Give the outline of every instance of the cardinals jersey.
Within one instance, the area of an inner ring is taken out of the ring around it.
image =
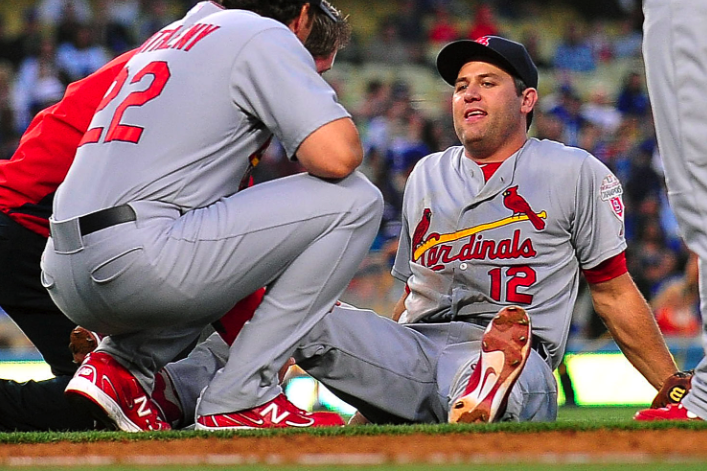
[[[75,160],[64,182],[57,191],[54,202],[54,218],[58,221],[134,201],[157,201],[183,212],[207,206],[238,191],[246,181],[271,137],[275,135],[292,157],[303,140],[322,125],[350,115],[337,101],[334,91],[317,72],[313,58],[293,33],[282,23],[245,10],[225,9],[212,2],[202,2],[192,9],[186,17],[164,28],[143,44],[118,75],[102,102],[79,146]]]
[[[590,269],[626,250],[621,184],[607,167],[586,151],[547,140],[529,139],[519,151],[504,162],[486,183],[480,166],[465,156],[463,147],[452,147],[443,152],[430,155],[419,162],[407,181],[403,205],[403,225],[393,275],[406,283],[410,291],[400,322],[443,322],[459,319],[485,324],[504,306],[516,304],[528,310],[532,319],[534,335],[541,340],[554,368],[558,365],[564,352],[574,304],[577,296],[580,269]]]

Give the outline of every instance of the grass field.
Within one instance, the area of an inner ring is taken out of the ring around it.
[[[29,445],[68,442],[86,444],[108,442],[118,449],[123,442],[168,441],[197,437],[215,437],[233,439],[259,437],[294,438],[306,436],[321,437],[399,436],[401,447],[409,446],[407,436],[414,434],[429,434],[440,440],[451,439],[461,433],[472,441],[477,433],[500,432],[523,434],[552,431],[635,430],[650,430],[691,429],[707,444],[707,423],[655,424],[637,423],[631,420],[638,407],[580,407],[574,408],[562,407],[556,424],[527,424],[507,423],[487,425],[382,426],[349,427],[337,429],[228,432],[212,434],[201,432],[178,431],[140,434],[128,434],[117,432],[57,433],[0,433],[0,447],[21,444]],[[563,470],[586,471],[606,471],[707,470],[707,460],[672,456],[668,459],[657,459],[642,455],[613,456],[594,460],[585,454],[569,455],[544,455],[532,456],[528,459],[507,456],[495,461],[487,456],[465,457],[463,464],[446,463],[440,464],[432,462],[419,464],[353,463],[349,465],[321,463],[309,463],[301,465],[266,465],[261,462],[236,464],[230,463],[217,465],[207,462],[175,464],[161,463],[128,465],[109,462],[80,466],[69,457],[59,458],[37,465],[41,459],[24,461],[14,450],[14,460],[4,459],[0,468],[27,471],[67,470],[138,471],[208,471],[212,470],[291,471],[313,470],[321,471],[414,471],[442,469],[446,471],[469,470],[500,471],[556,471]]]
[[[559,407],[557,423],[574,423],[578,424],[593,423],[608,423],[625,422],[632,423],[632,418],[636,411],[645,407]]]

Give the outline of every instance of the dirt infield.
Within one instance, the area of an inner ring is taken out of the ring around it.
[[[81,443],[58,442],[39,444],[0,444],[0,466],[92,464],[168,464],[172,463],[193,464],[353,464],[422,463],[508,462],[545,460],[562,461],[582,459],[588,461],[612,460],[691,459],[707,460],[707,430],[664,429],[660,430],[633,430],[561,431],[526,433],[471,433],[435,435],[431,434],[317,437],[307,434],[296,434],[275,437],[193,438],[170,440],[148,440]]]

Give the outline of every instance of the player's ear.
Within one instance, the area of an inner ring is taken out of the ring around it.
[[[302,5],[299,15],[290,23],[289,28],[293,31],[300,41],[304,44],[313,29],[314,21],[314,16],[311,11],[311,6],[309,2]]]
[[[531,112],[534,108],[537,102],[538,98],[538,91],[534,88],[526,88],[521,95],[521,112],[527,114]]]

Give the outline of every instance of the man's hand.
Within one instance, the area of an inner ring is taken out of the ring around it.
[[[81,364],[87,354],[95,350],[102,337],[98,334],[88,330],[80,326],[76,326],[70,334],[70,338],[69,349],[73,356],[74,363]]]

